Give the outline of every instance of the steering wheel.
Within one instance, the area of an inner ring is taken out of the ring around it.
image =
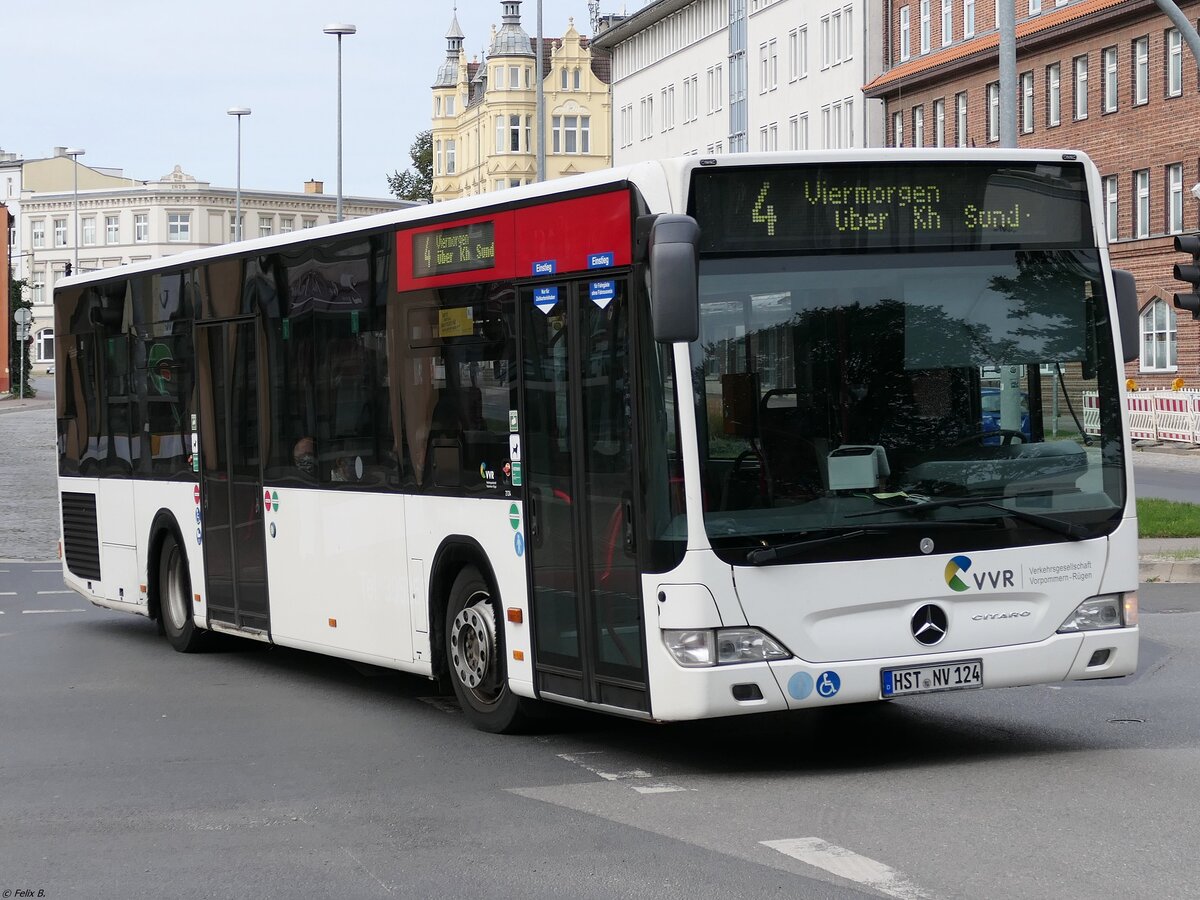
[[[962,446],[976,442],[981,442],[992,437],[1001,437],[1001,446],[1009,446],[1015,439],[1024,444],[1028,440],[1024,433],[1018,430],[1006,429],[998,429],[990,431],[980,431],[959,439],[954,446]]]

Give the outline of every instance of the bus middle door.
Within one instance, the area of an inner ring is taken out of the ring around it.
[[[633,364],[627,279],[607,277],[596,281],[548,282],[520,288],[518,298],[522,335],[522,382],[526,517],[537,686],[540,694],[648,712],[641,594],[633,536],[632,368]]]
[[[209,620],[252,632],[269,633],[269,626],[260,435],[260,413],[257,323],[251,318],[196,326],[201,426],[201,484],[204,522],[203,539]]]

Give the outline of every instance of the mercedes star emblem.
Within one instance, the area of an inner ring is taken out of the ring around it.
[[[928,604],[918,609],[911,621],[911,627],[914,638],[919,642],[928,646],[936,645],[946,637],[948,629],[948,619],[946,614],[939,606]]]

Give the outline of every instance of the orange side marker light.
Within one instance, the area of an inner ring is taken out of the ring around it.
[[[511,607],[507,609],[507,619],[510,623],[519,624],[523,623],[523,611],[519,608]]]

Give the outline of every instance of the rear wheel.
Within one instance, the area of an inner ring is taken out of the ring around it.
[[[176,650],[182,652],[193,652],[199,648],[206,633],[195,627],[192,614],[192,600],[187,560],[182,548],[173,533],[164,538],[159,555],[159,596],[160,616],[166,636]]]
[[[493,598],[487,582],[475,567],[468,566],[459,573],[452,586],[446,612],[445,651],[453,688],[464,714],[479,729],[495,733],[513,733],[528,729],[530,722],[530,703],[512,693],[507,683],[502,621],[497,598]]]

